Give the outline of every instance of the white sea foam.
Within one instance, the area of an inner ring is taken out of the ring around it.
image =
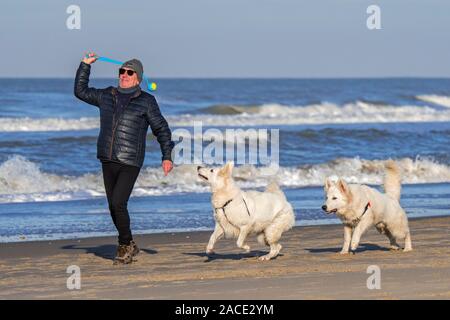
[[[450,108],[450,98],[449,96],[433,95],[418,95],[420,96],[416,96],[416,99],[426,102],[431,102],[431,103]]]
[[[184,115],[179,116],[171,122],[172,125],[183,126],[188,126],[192,125],[193,121],[202,121],[203,125],[216,126],[241,126],[264,125],[289,125],[312,124],[332,124],[355,123],[382,123],[405,122],[427,122],[450,121],[450,110],[440,110],[426,106],[399,106],[372,104],[364,102],[358,101],[342,105],[338,105],[331,103],[323,103],[304,106],[288,106],[277,104],[266,104],[259,106],[248,107],[238,106],[220,106],[220,110],[215,109],[213,114],[206,114]],[[227,108],[233,109],[234,114],[224,111]]]
[[[68,239],[72,239],[80,241],[85,238],[100,237],[106,237],[115,236],[118,234],[113,231],[88,231],[70,232],[55,232],[44,234],[40,233],[36,234],[27,234],[5,235],[0,235],[0,243],[17,242],[42,241],[50,241]],[[212,230],[212,227],[181,227],[179,228],[169,228],[133,230],[134,235],[144,234],[161,233],[195,232],[199,231],[203,231]]]
[[[15,202],[60,201],[82,199],[104,196],[104,189],[103,180],[100,172],[93,174],[86,174],[78,177],[48,173],[41,170],[38,165],[20,156],[14,156],[0,165],[0,203]],[[266,186],[269,180],[277,180],[281,186],[288,187],[321,186],[327,176],[338,175],[349,182],[372,184],[382,184],[384,160],[368,160],[357,158],[340,158],[329,162],[295,167],[281,167],[276,176],[267,176],[265,167],[241,166],[235,168],[234,175],[236,182],[243,188],[256,188]],[[142,169],[133,192],[133,196],[154,196],[189,192],[198,193],[209,192],[209,187],[197,177],[196,165],[179,165],[165,178],[160,168],[146,167]],[[450,182],[450,166],[438,163],[430,159],[420,157],[416,159],[404,158],[398,160],[402,171],[403,183],[408,184]]]
[[[49,118],[38,119],[26,117],[24,118],[0,118],[0,132],[14,132],[21,131],[25,132],[30,131],[56,131],[87,130],[94,129],[99,127],[99,118],[90,118],[84,117],[77,119]]]
[[[450,109],[442,109],[425,106],[404,105],[400,106],[373,104],[360,101],[341,105],[326,102],[302,106],[289,106],[277,104],[265,104],[257,106],[239,106],[229,105],[207,108],[208,113],[175,115],[165,116],[171,126],[192,126],[194,121],[200,121],[205,126],[221,127],[226,126],[240,126],[282,125],[321,124],[370,123],[419,122],[433,122],[450,121]],[[0,132],[13,131],[50,131],[73,130],[87,130],[99,127],[99,118],[66,119],[58,118],[35,119],[29,118],[0,118]],[[440,104],[445,105],[445,97],[441,97]]]

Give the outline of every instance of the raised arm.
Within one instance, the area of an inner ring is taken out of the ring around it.
[[[102,89],[88,88],[91,65],[93,63],[97,60],[97,56],[93,53],[89,53],[89,55],[82,60],[77,71],[74,86],[74,95],[79,99],[89,104],[99,107],[101,96],[103,91]]]

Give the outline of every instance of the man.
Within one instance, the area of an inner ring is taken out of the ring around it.
[[[74,93],[76,97],[89,104],[99,107],[100,113],[100,131],[97,143],[97,157],[102,163],[103,178],[112,220],[119,234],[118,238],[119,244],[113,264],[126,263],[131,263],[134,256],[139,253],[139,249],[133,239],[130,227],[130,220],[127,208],[127,203],[134,185],[144,161],[147,130],[149,126],[159,142],[162,154],[162,168],[166,176],[172,169],[171,151],[174,145],[171,139],[171,132],[166,120],[161,114],[155,98],[151,94],[141,91],[139,85],[142,80],[143,72],[143,65],[138,59],[133,59],[124,63],[119,70],[119,87],[109,87],[105,89],[98,89],[88,87],[91,64],[97,60],[97,54],[89,53],[82,60],[76,74]]]

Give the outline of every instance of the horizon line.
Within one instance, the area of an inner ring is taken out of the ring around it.
[[[356,80],[361,79],[359,80],[396,79],[435,79],[450,80],[450,75],[448,76],[357,76],[327,77],[268,77],[264,76],[260,77],[238,77],[240,76],[232,77],[198,77],[184,76],[176,77],[172,76],[168,77],[153,77],[149,79],[172,80]],[[56,80],[65,80],[74,79],[75,76],[71,77],[45,76],[40,77],[36,76],[13,77],[5,76],[0,76],[0,80],[35,80],[39,79]],[[96,79],[97,80],[117,80],[117,77],[90,77],[90,80]]]

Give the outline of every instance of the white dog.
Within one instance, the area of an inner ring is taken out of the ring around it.
[[[270,252],[266,255],[260,257],[259,260],[270,260],[278,255],[282,247],[278,242],[281,237],[282,233],[290,229],[295,224],[295,217],[292,207],[276,183],[270,184],[264,192],[252,191],[242,191],[234,182],[232,177],[233,163],[229,162],[223,168],[211,168],[197,167],[198,176],[210,184],[212,191],[212,195],[211,202],[214,209],[215,227],[206,249],[207,254],[213,253],[214,246],[217,240],[225,236],[225,238],[237,238],[237,246],[249,252],[250,248],[246,243],[247,236],[251,234],[256,234],[259,243],[270,246]]]
[[[367,186],[356,184],[346,184],[341,178],[337,181],[332,181],[328,178],[325,183],[326,203],[321,208],[329,214],[334,212],[340,218],[344,225],[344,242],[341,254],[345,254],[349,252],[349,247],[353,251],[357,249],[361,236],[371,225],[375,225],[376,229],[382,234],[385,234],[390,240],[391,249],[396,250],[401,249],[397,243],[397,239],[405,239],[405,244],[404,251],[412,251],[410,232],[408,225],[408,220],[404,210],[401,207],[399,203],[401,188],[401,181],[399,168],[394,161],[390,160],[385,163],[386,174],[384,181],[384,186],[385,194]]]

